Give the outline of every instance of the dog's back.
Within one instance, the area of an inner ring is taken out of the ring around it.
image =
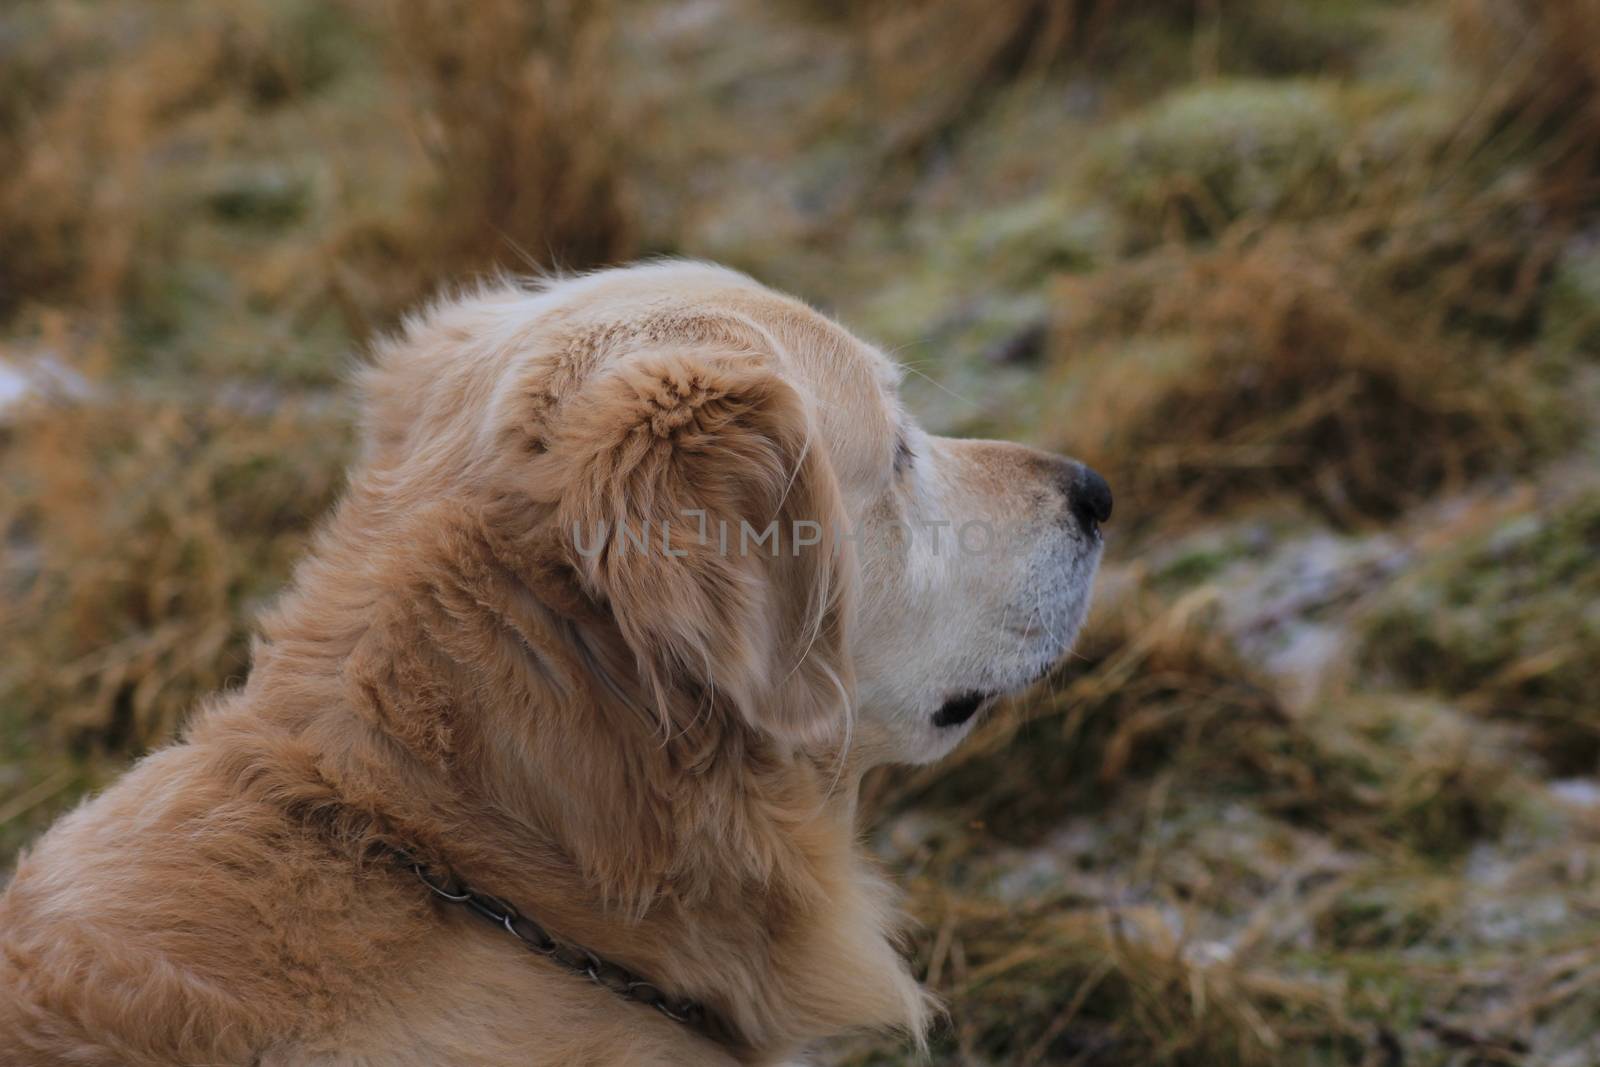
[[[107,1067],[233,1064],[272,1067],[382,1064],[386,1067],[527,1063],[624,1067],[651,1063],[734,1063],[655,1012],[618,1004],[610,992],[541,965],[502,931],[438,903],[401,867],[362,848],[361,829],[337,823],[353,811],[321,774],[315,742],[273,696],[304,687],[268,673],[197,718],[189,740],[150,755],[108,790],[63,819],[23,857],[0,902],[0,1067]]]
[[[0,905],[0,1028],[7,1038],[0,1059],[15,1064],[191,1062],[232,1062],[275,1022],[268,990],[240,988],[240,977],[279,970],[252,965],[251,955],[272,949],[254,934],[273,901],[261,888],[295,861],[294,848],[260,813],[249,811],[206,773],[206,753],[193,746],[180,744],[145,761],[105,793],[60,822],[22,861]]]

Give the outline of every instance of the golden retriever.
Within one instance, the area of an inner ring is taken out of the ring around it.
[[[898,1027],[920,1041],[931,1008],[898,951],[894,895],[858,849],[853,808],[862,771],[882,762],[928,762],[952,749],[991,697],[1030,684],[1064,653],[1085,615],[1112,499],[1103,479],[1078,463],[1014,444],[941,438],[920,431],[898,402],[896,365],[819,313],[725,268],[665,262],[528,286],[505,284],[435,306],[382,345],[364,375],[364,446],[345,497],[261,630],[247,684],[200,709],[181,742],[156,752],[55,826],[21,861],[0,905],[0,1064],[499,1065],[774,1064],[852,1028]]]

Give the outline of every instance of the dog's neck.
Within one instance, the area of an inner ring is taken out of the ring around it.
[[[374,523],[359,492],[345,506],[267,627],[243,701],[252,729],[274,729],[273,766],[253,773],[297,775],[324,812],[338,808],[346,844],[360,847],[364,834],[441,857],[459,877],[516,905],[551,931],[716,1009],[760,1051],[784,1051],[831,1033],[867,1026],[902,1026],[920,1035],[927,1011],[923,997],[891,943],[897,924],[887,889],[858,854],[852,822],[858,774],[839,764],[838,754],[784,753],[731,717],[708,712],[692,729],[665,731],[626,691],[626,657],[606,637],[602,613],[576,595],[535,539],[486,526],[480,514],[416,524],[430,536],[356,537]]]

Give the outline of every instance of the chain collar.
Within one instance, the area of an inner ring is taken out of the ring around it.
[[[648,1007],[714,1041],[731,1046],[739,1045],[737,1031],[716,1013],[698,1001],[666,993],[661,987],[620,965],[602,958],[587,949],[557,940],[541,924],[517,911],[511,904],[463,884],[450,873],[431,875],[425,865],[398,849],[395,854],[401,865],[408,868],[429,891],[440,899],[461,906],[507,932],[533,952],[627,1000]]]

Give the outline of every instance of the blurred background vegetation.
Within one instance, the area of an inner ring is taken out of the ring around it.
[[[936,430],[1018,436],[1081,456],[1108,474],[1119,499],[1097,610],[1077,656],[1046,685],[997,714],[949,764],[872,780],[870,842],[910,889],[915,967],[951,1005],[934,1063],[1037,1065],[1590,1065],[1600,1054],[1600,0],[548,0],[8,0],[0,25],[0,865],[55,815],[178,728],[196,698],[244,675],[250,624],[338,490],[351,439],[344,374],[360,345],[428,292],[493,269],[585,268],[657,253],[715,258],[816,302],[909,364],[913,404]],[[840,1065],[909,1063],[899,1041],[861,1038],[828,1053]]]

